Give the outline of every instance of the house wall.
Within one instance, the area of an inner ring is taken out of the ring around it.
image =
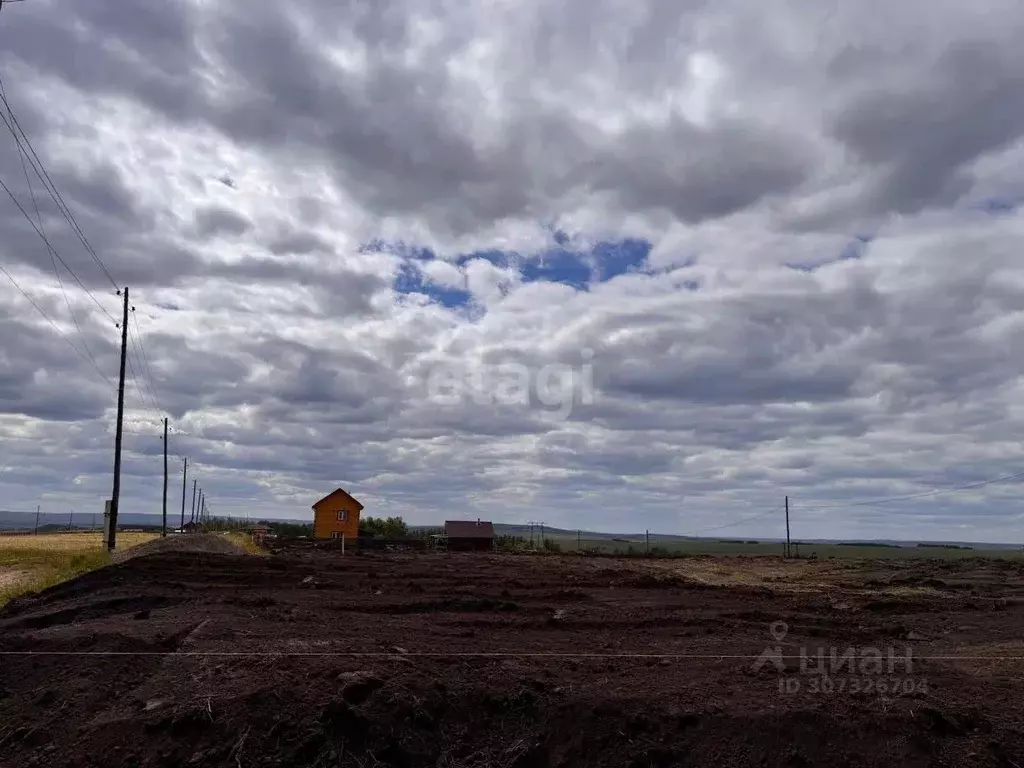
[[[493,540],[489,538],[456,538],[448,537],[448,547],[449,551],[490,551],[493,547]]]
[[[355,540],[358,535],[359,516],[360,512],[359,505],[351,499],[346,497],[341,493],[334,497],[330,497],[322,501],[314,510],[314,537],[318,539],[330,539],[333,532],[341,533],[345,535],[346,540]],[[347,520],[341,521],[337,519],[340,511],[347,512]]]

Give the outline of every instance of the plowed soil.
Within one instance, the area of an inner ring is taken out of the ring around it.
[[[1022,702],[1024,565],[1016,561],[794,563],[752,558],[637,561],[557,556],[347,554],[330,551],[284,551],[267,558],[211,553],[164,553],[137,557],[11,604],[0,615],[0,766],[401,766],[540,768],[544,766],[1024,766],[1024,706]]]

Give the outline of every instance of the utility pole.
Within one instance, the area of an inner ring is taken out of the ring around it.
[[[163,512],[162,531],[161,536],[166,538],[167,532],[167,507],[168,485],[168,417],[164,418],[164,433],[163,437],[164,457],[163,500]]]
[[[69,526],[68,530],[71,531],[73,530],[73,509],[72,509],[69,514]]]
[[[544,523],[543,521],[528,521],[531,528],[531,549],[534,545],[534,528],[535,526],[539,528],[539,539],[536,545],[543,549],[544,535],[543,529]]]
[[[184,523],[185,500],[187,491],[187,475],[188,459],[184,457],[183,474],[182,496],[181,507],[181,517],[180,530],[183,531]]]
[[[123,426],[125,378],[129,301],[129,290],[126,285],[123,294],[123,315],[121,327],[121,346],[115,442],[114,472],[107,544],[108,551],[114,550],[116,542],[117,519],[119,508],[121,462]]]
[[[790,557],[791,555],[790,527],[789,512],[789,501],[788,494],[785,498],[786,535],[786,557]]]
[[[40,513],[41,505],[37,505],[37,511],[35,523],[34,534],[38,534],[39,521],[40,517]]]
[[[195,514],[195,507],[197,488],[197,479],[194,478],[193,482],[192,501],[192,507],[190,517],[189,519],[190,523],[193,522]]]

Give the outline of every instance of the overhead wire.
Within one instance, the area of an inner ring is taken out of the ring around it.
[[[105,382],[113,389],[115,388],[112,382],[93,361],[88,358],[84,354],[59,327],[21,286],[4,266],[0,264],[0,269],[11,282],[54,329],[58,334],[62,338],[67,342],[86,363],[90,365]]]
[[[94,367],[98,368],[95,357],[90,349],[66,291],[53,251],[48,241],[46,241],[47,248],[55,275],[69,313],[81,339],[82,346],[92,363]],[[38,203],[25,160],[26,152],[17,134],[12,134],[15,140],[24,176],[29,192],[36,217],[40,230],[45,234],[45,227],[43,223]],[[13,114],[7,105],[8,113],[13,119]],[[2,86],[0,86],[0,92],[2,92]]]
[[[118,320],[102,305],[55,248],[46,233],[38,203],[27,169],[26,160],[77,237],[115,289],[120,293],[119,286],[87,238],[78,221],[67,204],[17,118],[10,104],[0,76],[0,102],[4,109],[0,111],[0,118],[15,140],[38,224],[34,222],[8,186],[0,178],[0,185],[26,218],[46,245],[61,289],[77,329],[81,332],[81,328],[73,311],[54,259],[59,260],[83,290],[116,325]],[[139,332],[138,347],[131,334],[130,320],[125,332],[131,339],[140,368],[148,378],[150,392],[148,405],[130,354],[125,355],[143,407],[151,407],[159,414],[151,370]],[[83,333],[83,344],[94,367],[98,370],[95,359],[84,340]],[[19,290],[29,298],[27,293],[18,286]]]
[[[777,514],[784,511],[782,508],[774,508],[767,511],[748,517],[742,519],[719,525],[702,528],[679,534],[672,535],[685,536],[732,527],[755,520],[764,518],[770,515]]]
[[[95,296],[85,285],[74,271],[63,258],[42,231],[38,227],[10,189],[2,179],[0,179],[0,186],[9,196],[32,227],[56,257],[65,267],[79,285],[93,301],[112,321],[117,322],[113,315],[101,304]],[[0,113],[0,118],[4,117],[1,111]]]
[[[903,495],[884,498],[863,500],[836,504],[816,505],[812,503],[808,506],[801,506],[802,511],[814,511],[836,509],[843,509],[867,506],[882,506],[886,504],[931,497],[983,487],[1016,479],[1024,478],[1024,471],[1012,474],[975,482],[960,485]]]
[[[107,268],[86,237],[80,225],[53,181],[27,135],[20,124],[7,99],[3,83],[2,76],[0,76],[0,101],[11,116],[11,124],[4,117],[4,122],[16,138],[19,131],[31,154],[30,163],[60,211],[87,251],[109,280],[114,288],[119,290],[119,285],[114,279]]]
[[[160,410],[157,404],[159,398],[156,389],[155,382],[143,341],[143,337],[141,331],[134,308],[133,306],[130,314],[129,323],[129,331],[131,334],[131,322],[134,321],[135,325],[135,342],[137,346],[137,353],[141,353],[141,365],[143,372],[148,384],[150,399],[156,409]]]

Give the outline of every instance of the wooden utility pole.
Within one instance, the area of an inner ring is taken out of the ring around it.
[[[581,551],[581,530],[578,529],[577,536],[577,552]]]
[[[193,482],[192,501],[192,506],[189,521],[190,523],[194,521],[195,513],[195,508],[197,488],[197,479],[194,478]]]
[[[645,554],[648,555],[650,554],[649,531],[650,530],[645,530]]]
[[[188,459],[184,457],[183,474],[182,496],[181,505],[181,517],[180,530],[183,531],[184,523],[185,500],[187,491],[187,475]]]
[[[34,534],[38,534],[38,531],[40,515],[41,505],[37,505],[37,511],[35,523]]]
[[[786,557],[790,557],[792,553],[791,550],[790,531],[789,508],[788,494],[785,498],[786,533]]]
[[[167,508],[168,486],[168,417],[164,418],[164,434],[163,438],[164,458],[163,499],[163,506],[162,537],[166,537],[167,533]]]
[[[117,520],[119,507],[121,461],[123,426],[125,377],[128,322],[129,300],[129,290],[126,285],[123,292],[123,314],[121,328],[121,346],[115,441],[114,474],[110,511],[107,547],[109,551],[114,550],[116,545]]]

